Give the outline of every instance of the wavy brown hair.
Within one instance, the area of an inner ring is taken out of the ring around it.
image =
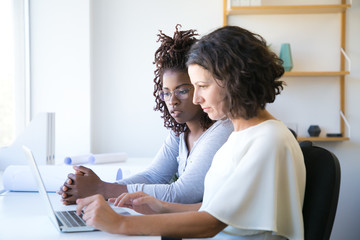
[[[180,31],[181,24],[176,24],[176,30],[172,38],[160,31],[157,42],[161,43],[160,47],[156,50],[154,63],[156,67],[154,82],[154,89],[153,96],[154,94],[156,104],[154,108],[155,111],[160,111],[164,120],[164,127],[173,130],[177,136],[188,129],[185,123],[181,124],[176,122],[169,112],[165,102],[161,100],[159,94],[163,87],[163,80],[162,78],[164,73],[169,70],[177,72],[183,72],[187,73],[187,68],[186,64],[187,58],[187,54],[191,47],[197,40],[195,36],[198,35],[195,30]],[[204,112],[200,118],[200,123],[204,130],[209,128],[213,122]]]
[[[271,103],[275,101],[275,96],[279,94],[283,88],[284,82],[278,79],[284,74],[284,69],[282,65],[283,61],[267,47],[266,42],[262,37],[247,30],[236,26],[226,26],[216,30],[200,39],[197,43],[193,45],[188,58],[187,65],[196,64],[201,66],[210,72],[220,85],[226,89],[226,105],[224,111],[228,113],[228,117],[233,118],[242,117],[246,119],[256,117],[259,109],[264,109],[267,103]]]

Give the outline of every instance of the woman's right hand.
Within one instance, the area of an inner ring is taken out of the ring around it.
[[[165,212],[164,202],[153,197],[143,192],[137,192],[133,193],[124,193],[119,196],[120,197],[114,198],[109,198],[108,201],[115,204],[113,205],[115,206],[122,207],[126,207],[134,210],[139,213],[148,215],[153,214],[165,213],[166,211]]]
[[[69,173],[68,178],[58,192],[58,194],[62,196],[62,200],[65,205],[74,204],[78,198],[84,198],[93,195],[101,193],[103,182],[91,169],[81,166],[73,166],[75,173]]]

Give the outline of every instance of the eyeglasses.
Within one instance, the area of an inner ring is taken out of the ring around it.
[[[169,101],[173,93],[178,99],[182,100],[187,99],[189,95],[189,91],[195,87],[192,86],[190,87],[186,87],[188,88],[181,87],[172,91],[164,90],[160,91],[160,93],[159,95],[161,100],[164,101]]]

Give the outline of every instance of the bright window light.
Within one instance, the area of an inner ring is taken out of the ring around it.
[[[1,0],[0,3],[0,147],[8,145],[14,140],[15,136],[15,92],[14,85],[15,87],[14,68],[14,40],[13,7],[13,0]]]

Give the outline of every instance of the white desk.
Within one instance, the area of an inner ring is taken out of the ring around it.
[[[17,239],[22,240],[30,240],[34,239],[38,240],[67,239],[99,239],[103,240],[112,239],[147,240],[158,240],[162,237],[127,236],[119,235],[115,235],[99,231],[92,232],[72,233],[61,233],[57,230],[48,217],[42,200],[37,192],[9,192],[4,194],[0,195],[0,239],[5,240]],[[75,209],[75,205],[69,206],[64,206],[60,201],[60,196],[55,193],[50,193],[51,200],[56,211],[57,210],[70,210]]]
[[[48,217],[44,204],[38,192],[6,192],[1,194],[0,195],[0,240],[33,240],[72,239],[76,240],[83,239],[99,239],[103,240],[114,239],[145,240],[161,240],[160,236],[155,237],[133,236],[115,235],[100,231],[75,233],[61,233],[57,230]],[[60,200],[60,196],[55,193],[49,193],[53,206],[55,210],[72,210],[76,208],[76,205],[67,206],[63,205]],[[140,160],[139,161],[129,162],[121,164],[119,165],[135,166],[139,166]],[[2,189],[1,179],[2,175],[0,171],[0,189]]]

